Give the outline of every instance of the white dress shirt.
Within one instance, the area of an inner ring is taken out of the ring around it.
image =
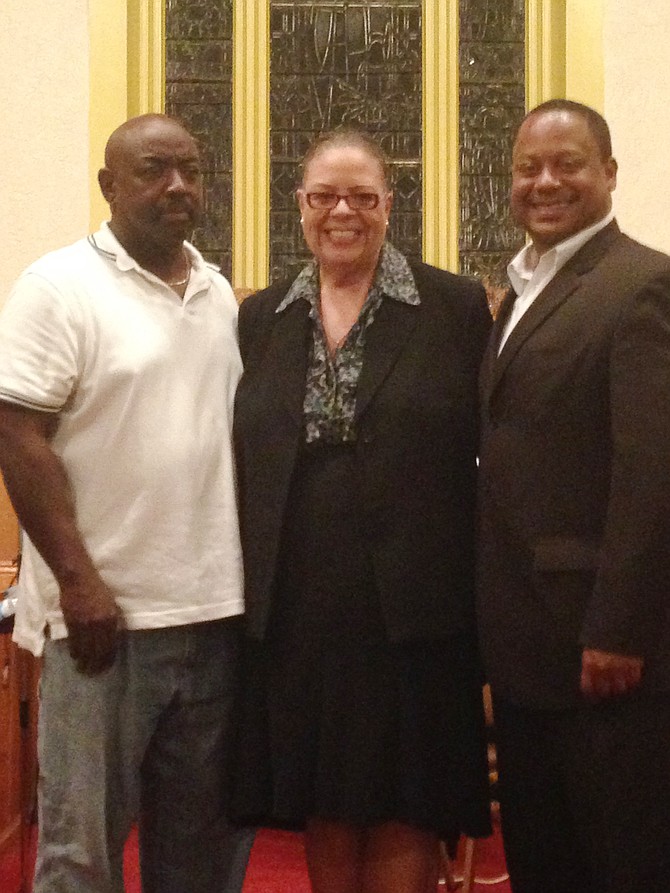
[[[532,243],[528,244],[512,259],[507,268],[508,277],[517,296],[501,337],[498,354],[502,351],[504,345],[513,329],[532,304],[536,298],[546,287],[565,264],[596,234],[607,226],[614,218],[613,208],[603,219],[559,243],[543,254],[536,260],[537,255]]]

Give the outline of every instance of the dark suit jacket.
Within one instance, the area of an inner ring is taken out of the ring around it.
[[[421,301],[417,307],[385,299],[368,331],[356,407],[357,431],[356,456],[365,531],[390,639],[440,636],[474,626],[474,518],[477,433],[477,374],[491,323],[483,288],[473,282],[420,263],[413,270]],[[307,302],[301,299],[279,314],[274,313],[290,285],[283,282],[248,298],[240,309],[239,329],[244,371],[236,397],[235,440],[239,477],[248,632],[261,639],[266,629],[276,572],[285,506],[303,432],[303,404],[311,329]]]
[[[481,372],[482,436],[480,463],[480,544],[478,564],[478,607],[481,643],[490,680],[497,694],[529,707],[561,707],[577,703],[582,647],[587,647],[645,656],[645,687],[670,689],[670,258],[625,237],[613,222],[589,241],[554,278],[517,324],[498,357],[499,339],[515,296],[509,294],[496,322]]]

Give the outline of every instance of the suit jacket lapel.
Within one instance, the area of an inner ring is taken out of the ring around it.
[[[355,418],[359,418],[380,386],[391,370],[413,330],[421,310],[421,305],[413,306],[386,297],[382,302],[371,325],[367,328],[363,365],[358,385]]]
[[[490,382],[491,391],[495,388],[507,368],[522,346],[539,326],[556,310],[577,287],[579,283],[579,276],[574,269],[567,269],[567,264],[538,296],[530,307],[517,323],[494,362]]]
[[[527,340],[565,301],[578,288],[582,275],[592,269],[609,248],[612,242],[619,234],[617,223],[613,221],[581,248],[556,275],[539,295],[514,327],[498,356],[498,347],[506,319],[511,311],[515,298],[514,293],[511,289],[506,297],[494,329],[487,357],[487,375],[482,378],[489,395],[493,392],[510,363]]]
[[[487,391],[492,378],[499,351],[499,346],[505,326],[516,300],[516,294],[513,289],[509,287],[496,315],[482,363],[480,374],[480,387],[483,392]]]

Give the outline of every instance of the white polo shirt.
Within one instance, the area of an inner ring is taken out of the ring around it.
[[[60,416],[52,447],[62,461],[72,485],[78,525],[94,564],[113,592],[129,629],[159,628],[231,616],[242,612],[242,568],[231,441],[233,399],[242,368],[237,345],[237,305],[229,283],[186,243],[193,267],[184,300],[154,275],[138,267],[106,225],[94,236],[42,257],[21,275],[0,315],[0,399]],[[30,542],[25,544],[14,636],[19,645],[41,654],[46,623],[54,639],[67,635],[59,607],[59,590],[53,575]]]

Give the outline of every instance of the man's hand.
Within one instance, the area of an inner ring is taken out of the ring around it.
[[[58,424],[58,416],[52,412],[35,411],[0,401],[0,463],[6,487],[20,521],[31,541],[53,573],[59,585],[61,607],[69,635],[69,649],[80,673],[97,674],[108,668],[114,661],[121,614],[110,591],[101,579],[92,561],[77,525],[75,505],[68,475],[61,459],[52,449],[51,440]]]
[[[110,591],[100,578],[93,577],[84,585],[80,584],[61,587],[60,604],[68,631],[68,644],[70,653],[80,672],[90,675],[100,674],[111,666],[115,658],[121,614]]]
[[[582,694],[592,700],[606,699],[626,694],[638,687],[642,679],[643,658],[592,649],[584,649],[582,655],[582,668],[580,686]]]

